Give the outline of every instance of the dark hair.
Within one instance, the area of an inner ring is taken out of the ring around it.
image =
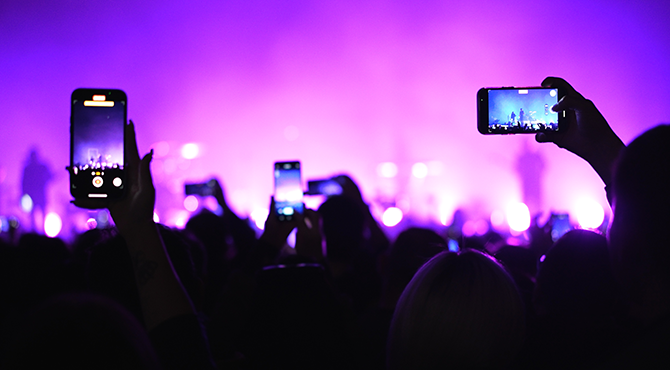
[[[387,368],[392,369],[429,369],[442,367],[457,368],[502,368],[512,361],[521,347],[525,331],[524,308],[518,292],[511,278],[493,258],[473,250],[467,250],[459,253],[442,252],[425,264],[417,273],[406,288],[397,304],[390,330],[387,351]]]

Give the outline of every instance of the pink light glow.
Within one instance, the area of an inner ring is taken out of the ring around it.
[[[599,0],[568,0],[559,4],[562,17],[544,31],[515,26],[511,20],[543,20],[558,4],[547,1],[515,0],[500,2],[484,0],[393,2],[316,1],[238,2],[199,0],[189,2],[129,1],[83,6],[77,2],[40,2],[30,0],[4,3],[0,15],[0,34],[5,35],[0,70],[4,71],[0,93],[5,123],[0,140],[0,176],[2,180],[1,214],[19,214],[22,167],[30,146],[37,145],[54,174],[49,190],[51,204],[65,207],[70,199],[68,180],[63,168],[69,161],[68,98],[71,91],[80,86],[122,88],[128,95],[129,117],[135,122],[140,153],[145,154],[154,142],[158,212],[165,216],[181,207],[182,193],[169,184],[218,175],[225,183],[229,200],[240,214],[249,214],[272,193],[271,163],[280,158],[296,158],[304,162],[304,180],[345,172],[356,178],[368,203],[380,203],[379,196],[410,199],[409,215],[423,212],[445,221],[449,219],[439,208],[444,192],[450,194],[450,209],[463,208],[480,212],[472,218],[483,219],[521,193],[514,162],[525,139],[545,157],[543,210],[564,209],[575,203],[574,193],[598,194],[594,201],[607,204],[599,177],[580,159],[552,145],[534,143],[530,136],[480,136],[475,130],[475,92],[482,86],[537,85],[548,75],[565,76],[581,93],[595,102],[625,142],[659,122],[670,122],[670,110],[662,108],[670,101],[670,70],[666,65],[670,57],[670,1],[618,2]],[[427,161],[428,177],[410,184],[412,164],[428,160],[442,162],[437,168]],[[182,143],[198,143],[199,153],[189,161],[180,157]],[[378,163],[394,162],[394,176],[377,176]],[[32,100],[19,97],[43,96],[47,88],[53,99],[41,100],[37,110]],[[72,37],[106,33],[116,29],[114,38]],[[103,71],[95,61],[105,60]]]

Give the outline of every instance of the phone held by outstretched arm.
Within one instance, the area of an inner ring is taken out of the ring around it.
[[[280,221],[290,221],[294,219],[295,214],[302,214],[304,206],[303,203],[303,192],[301,178],[301,166],[299,161],[288,161],[284,162],[274,162],[274,195],[275,207],[274,212]]]
[[[482,134],[514,134],[546,132],[560,132],[565,130],[565,112],[555,112],[551,109],[562,97],[563,92],[559,88],[529,87],[518,88],[514,87],[500,87],[498,88],[481,88],[477,94],[477,123],[478,131]]]
[[[115,200],[123,198],[126,193],[126,181],[124,137],[127,118],[127,96],[123,91],[116,89],[77,89],[71,94],[70,139],[70,162],[69,166],[70,182],[70,192],[75,199],[92,199]]]

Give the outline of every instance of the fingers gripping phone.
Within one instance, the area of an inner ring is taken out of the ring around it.
[[[478,131],[482,134],[507,134],[549,132],[559,132],[565,129],[564,124],[565,112],[554,112],[551,108],[562,98],[562,91],[557,88],[533,87],[520,88],[510,87],[503,87],[499,88],[481,88],[477,94],[477,121]]]
[[[289,161],[287,162],[278,162],[274,163],[274,167],[275,189],[274,194],[275,208],[274,212],[280,221],[291,221],[296,213],[303,214],[303,193],[301,179],[301,167],[299,161]]]
[[[125,194],[126,188],[126,178],[124,149],[124,135],[127,116],[127,96],[123,91],[114,89],[77,89],[72,93],[71,98],[70,132],[71,136],[69,174],[70,172],[70,192],[75,199],[106,199],[113,200],[122,198]]]

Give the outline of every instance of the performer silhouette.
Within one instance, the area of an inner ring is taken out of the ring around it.
[[[46,165],[39,160],[37,149],[33,148],[30,153],[29,157],[23,171],[22,186],[22,197],[29,196],[32,204],[30,211],[30,230],[39,233],[43,232],[45,212],[47,203],[46,190],[47,184],[52,177],[52,173]]]

